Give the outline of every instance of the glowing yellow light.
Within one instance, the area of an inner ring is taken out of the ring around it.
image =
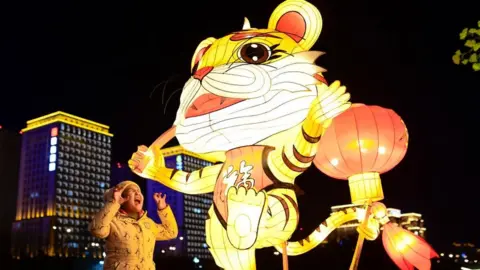
[[[396,243],[396,247],[399,252],[403,252],[408,245],[412,244],[413,241],[412,238],[406,235],[403,235],[401,240],[397,242]]]
[[[364,220],[365,218],[366,210],[362,208],[358,208],[357,211],[357,220],[360,221]]]
[[[384,198],[383,191],[379,174],[380,173],[373,172],[369,173],[364,173],[353,175],[348,178],[350,190],[351,195],[352,203],[357,204],[365,204],[368,200],[375,201],[379,201]]]
[[[27,127],[21,130],[24,132],[57,122],[65,123],[71,125],[92,131],[98,133],[109,136],[113,136],[114,135],[108,132],[109,127],[105,125],[73,115],[63,112],[60,111],[53,113],[34,119],[27,121]]]

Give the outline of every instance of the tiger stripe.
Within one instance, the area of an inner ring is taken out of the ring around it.
[[[262,219],[258,231],[258,238],[255,246],[257,249],[266,247],[270,247],[287,241],[298,226],[299,218],[299,212],[298,205],[294,191],[290,189],[273,189],[268,193],[267,202],[268,206],[266,210],[266,214],[262,215]],[[273,233],[275,236],[271,237]]]
[[[313,143],[318,143],[321,137],[322,136],[312,137],[309,135],[307,133],[303,127],[302,128],[302,134],[305,140],[310,143],[315,144]]]
[[[329,234],[342,225],[348,222],[356,220],[358,221],[358,211],[359,207],[353,207],[345,210],[333,213],[333,214],[319,225],[311,234],[304,238],[300,240],[292,242],[287,242],[287,256],[295,256],[303,254],[311,250],[316,247],[324,241],[329,235]],[[275,245],[274,248],[281,253],[283,250],[281,245]]]
[[[272,194],[268,195],[278,200],[281,204],[285,212],[285,223],[283,229],[286,227],[290,217],[290,213],[289,208],[287,204],[285,199],[279,196]]]
[[[157,168],[151,179],[160,183],[174,190],[184,193],[194,195],[208,193],[214,191],[216,181],[223,165],[224,164],[219,164],[210,166],[188,173],[180,170],[167,168],[163,167]]]
[[[300,214],[298,205],[296,201],[290,196],[287,194],[283,194],[292,205],[294,208],[296,212],[297,220],[297,224],[298,226]]]
[[[315,155],[310,156],[306,156],[300,153],[294,145],[293,148],[293,153],[295,158],[299,161],[303,163],[308,163],[312,162],[315,157]]]
[[[303,123],[293,142],[288,142],[280,149],[276,149],[272,151],[268,158],[269,167],[275,176],[282,181],[292,183],[296,177],[305,171],[309,168],[316,154],[319,140],[320,140],[323,130],[322,124],[318,122],[316,115],[318,114],[318,99],[315,99],[311,106],[306,118]]]

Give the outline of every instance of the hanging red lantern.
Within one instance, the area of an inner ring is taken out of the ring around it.
[[[368,201],[378,201],[384,198],[381,184],[380,175],[394,168],[405,156],[408,145],[408,132],[406,126],[398,114],[392,110],[376,106],[369,106],[362,104],[354,104],[347,110],[333,119],[331,124],[325,131],[319,143],[318,152],[313,162],[317,168],[330,177],[349,181],[352,202],[356,204],[364,204]]]
[[[379,235],[373,233],[376,229],[369,235],[369,219],[370,207],[373,202],[383,200],[384,198],[380,175],[392,169],[404,158],[408,145],[408,131],[402,119],[392,110],[376,106],[369,106],[362,104],[353,104],[349,109],[333,119],[331,124],[325,131],[319,143],[318,150],[313,162],[317,168],[330,177],[344,180],[348,179],[352,203],[365,205],[365,217],[362,223],[358,226],[357,230],[360,234],[350,268],[350,270],[357,269],[364,240],[367,236],[371,241]]]

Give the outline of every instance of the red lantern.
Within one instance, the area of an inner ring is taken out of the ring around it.
[[[413,270],[414,268],[421,270],[427,270],[431,269],[431,258],[438,258],[438,255],[432,247],[422,238],[403,228],[399,227],[395,224],[388,223],[383,226],[382,242],[387,253],[394,263],[402,270]]]
[[[400,117],[393,110],[375,106],[369,106],[362,104],[354,104],[347,110],[333,119],[331,125],[325,131],[319,143],[318,152],[313,162],[320,171],[333,178],[345,180],[349,180],[352,202],[362,204],[368,201],[378,201],[384,198],[379,174],[384,173],[392,169],[404,158],[408,145],[408,134],[406,126]]]
[[[376,202],[371,207],[371,215],[383,225],[382,241],[386,252],[395,264],[402,270],[413,270],[414,268],[422,270],[427,270],[431,269],[431,258],[436,258],[439,256],[432,247],[422,238],[416,235],[411,232],[400,227],[396,224],[391,223],[388,217],[386,205]]]

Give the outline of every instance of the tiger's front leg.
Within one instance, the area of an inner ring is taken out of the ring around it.
[[[266,205],[266,195],[265,191],[256,192],[253,188],[247,189],[243,186],[238,188],[233,186],[229,188],[227,195],[227,205],[228,209],[227,222],[227,235],[230,243],[238,249],[243,250],[251,248],[256,243],[260,221]]]

